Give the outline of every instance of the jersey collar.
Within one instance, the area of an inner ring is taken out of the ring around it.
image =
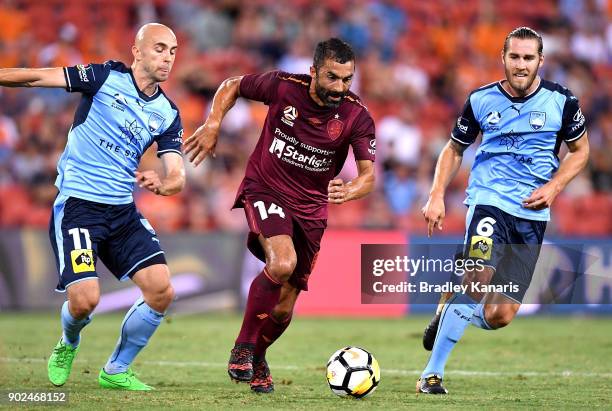
[[[153,100],[157,98],[158,96],[162,94],[161,89],[161,88],[158,84],[155,92],[153,95],[149,96],[142,92],[138,87],[131,68],[127,68],[130,75],[133,85],[141,99],[148,102]]]
[[[511,95],[503,88],[502,83],[505,80],[499,80],[497,83],[497,87],[502,94],[512,102],[515,103],[524,103],[539,92],[543,85],[543,81],[541,77],[540,80],[538,87],[531,93],[525,96],[521,97],[515,97]]]

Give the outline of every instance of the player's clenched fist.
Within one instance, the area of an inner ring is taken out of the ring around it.
[[[186,155],[189,155],[189,161],[193,163],[196,166],[203,161],[206,157],[210,155],[214,157],[218,137],[219,127],[206,122],[195,131],[193,135],[186,139],[183,145],[183,150]]]
[[[140,172],[138,171],[135,172],[135,178],[137,183],[139,187],[144,188],[156,194],[163,195],[163,185],[156,171],[149,170],[149,171]]]
[[[343,203],[348,200],[348,185],[344,183],[343,179],[334,179],[329,182],[328,187],[328,202],[330,203],[339,204]]]
[[[442,230],[442,226],[443,220],[445,216],[445,207],[444,203],[443,198],[439,197],[430,197],[427,202],[425,206],[421,209],[424,216],[428,226],[428,236],[432,236],[433,230],[436,226],[439,230]]]

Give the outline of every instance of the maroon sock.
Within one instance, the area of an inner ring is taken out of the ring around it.
[[[256,343],[259,330],[280,298],[281,284],[273,280],[268,274],[265,268],[252,282],[249,291],[245,312],[241,329],[239,334],[236,340],[236,344],[241,343]]]
[[[261,327],[257,339],[254,352],[255,357],[260,359],[264,357],[267,349],[272,344],[280,337],[290,324],[292,317],[291,313],[288,317],[282,320],[278,320],[272,316],[269,316]]]

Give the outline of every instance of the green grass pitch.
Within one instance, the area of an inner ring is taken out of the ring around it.
[[[420,409],[551,409],[612,408],[612,320],[608,318],[560,317],[517,318],[507,329],[489,332],[470,327],[452,354],[445,380],[450,396],[415,396],[415,382],[428,357],[421,345],[421,332],[429,318],[411,317],[404,319],[344,319],[296,318],[286,333],[269,351],[268,356],[277,391],[271,395],[258,395],[250,392],[248,385],[231,383],[226,373],[226,362],[242,318],[236,315],[171,316],[164,322],[146,349],[138,357],[133,367],[143,381],[156,387],[155,392],[141,393],[103,390],[97,387],[97,373],[114,347],[122,317],[118,315],[100,315],[83,331],[81,348],[68,383],[61,389],[69,391],[69,409],[110,410],[167,408],[219,410],[236,409],[298,409],[302,410],[359,409],[367,410]],[[51,387],[46,378],[46,360],[60,333],[59,314],[5,314],[0,314],[0,392],[31,390],[44,391],[59,390]],[[372,396],[363,400],[341,399],[331,394],[325,379],[325,364],[330,354],[345,345],[358,345],[371,351],[378,359],[382,371],[381,384]],[[10,405],[11,409],[25,409],[29,406]]]

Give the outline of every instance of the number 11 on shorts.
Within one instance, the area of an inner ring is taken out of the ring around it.
[[[252,204],[258,209],[262,221],[267,219],[271,215],[276,214],[280,216],[281,218],[285,218],[285,215],[283,209],[274,203],[271,203],[268,209],[266,209],[264,202],[260,200]]]

